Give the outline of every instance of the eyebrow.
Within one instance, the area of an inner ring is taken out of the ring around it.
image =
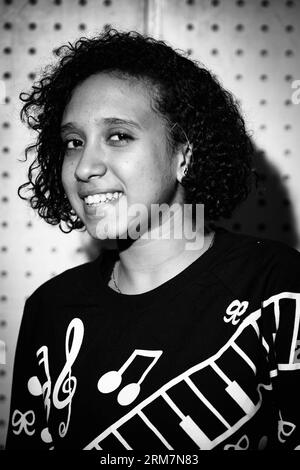
[[[135,128],[142,131],[142,127],[136,122],[132,120],[118,118],[116,117],[107,117],[96,121],[97,124],[100,124],[101,122],[106,125],[111,125],[115,124],[120,125],[124,125],[124,124]],[[62,133],[67,130],[73,130],[77,127],[75,123],[71,122],[62,125],[60,129]]]

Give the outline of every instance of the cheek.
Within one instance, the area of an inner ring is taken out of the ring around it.
[[[62,184],[66,193],[71,189],[72,185],[74,182],[74,178],[73,165],[68,162],[64,162],[62,166],[61,176],[62,180]]]

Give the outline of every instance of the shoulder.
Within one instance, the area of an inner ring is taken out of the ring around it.
[[[244,285],[249,285],[264,286],[265,290],[270,291],[296,290],[300,291],[300,253],[295,249],[279,241],[245,234],[238,234],[222,229],[219,235],[220,245],[220,251],[211,268],[212,272],[227,286],[234,290],[235,286]]]
[[[84,298],[88,298],[94,294],[97,286],[99,287],[100,275],[100,266],[102,255],[100,254],[96,259],[66,270],[41,284],[30,296],[27,300],[27,303],[31,304],[36,302],[51,303],[53,304],[60,303],[80,302]]]

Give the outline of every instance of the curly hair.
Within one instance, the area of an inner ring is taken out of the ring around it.
[[[32,150],[37,153],[28,170],[28,181],[18,188],[18,194],[22,199],[29,200],[30,204],[47,223],[59,226],[65,233],[85,226],[71,207],[62,185],[61,172],[64,155],[64,149],[60,134],[61,119],[73,89],[91,75],[104,71],[137,78],[149,85],[156,111],[164,118],[168,140],[172,147],[188,142],[192,144],[192,155],[188,171],[182,181],[186,203],[204,204],[206,221],[216,221],[222,217],[229,218],[234,210],[250,193],[253,173],[251,156],[254,150],[236,99],[222,87],[217,78],[200,63],[187,57],[183,50],[171,48],[166,42],[145,36],[135,31],[121,32],[114,29],[108,29],[91,38],[81,37],[73,44],[68,42],[52,52],[60,59],[55,64],[49,65],[42,71],[39,81],[34,83],[30,93],[20,93],[20,99],[24,104],[20,114],[21,120],[38,133],[37,141],[25,149],[25,161]],[[21,194],[24,189],[32,191],[30,197],[25,197]],[[66,225],[65,231],[62,224]]]

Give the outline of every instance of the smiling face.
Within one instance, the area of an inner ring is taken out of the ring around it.
[[[183,203],[183,188],[178,182],[180,153],[169,154],[165,121],[152,107],[148,89],[141,81],[119,78],[106,72],[91,76],[74,89],[71,99],[65,109],[62,120],[62,137],[65,147],[65,152],[62,170],[62,181],[64,189],[72,207],[80,218],[91,236],[97,238],[124,236],[130,226],[127,209],[136,204],[142,204],[150,212],[151,204],[159,204],[166,203],[170,205],[176,202]]]

